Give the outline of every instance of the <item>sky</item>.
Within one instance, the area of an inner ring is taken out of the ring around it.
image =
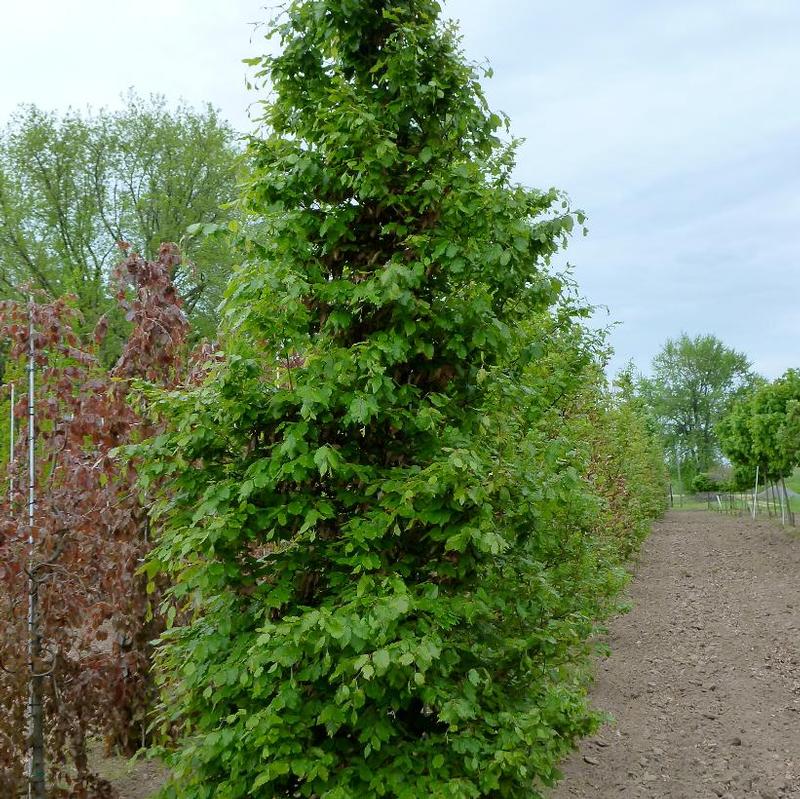
[[[612,372],[631,360],[644,372],[667,338],[711,333],[749,356],[759,372],[770,378],[800,364],[800,7],[799,0],[575,0],[568,4],[527,0],[445,0],[445,15],[460,23],[467,57],[493,66],[495,76],[485,84],[491,106],[510,115],[513,133],[525,140],[518,153],[517,178],[529,186],[562,188],[588,216],[589,236],[575,239],[565,255],[586,298],[598,307],[596,324],[614,324]],[[0,121],[6,120],[20,102],[56,109],[114,106],[128,88],[217,106],[236,128],[246,130],[259,96],[246,88],[247,69],[241,59],[265,51],[264,30],[253,25],[271,17],[263,1],[239,0],[0,0]]]

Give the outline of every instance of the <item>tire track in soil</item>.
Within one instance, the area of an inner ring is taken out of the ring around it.
[[[644,545],[629,593],[633,610],[611,622],[608,640],[613,654],[598,664],[592,696],[595,706],[611,713],[616,720],[585,741],[563,767],[565,779],[550,795],[551,799],[717,799],[800,799],[800,540],[774,523],[701,512],[669,512]]]

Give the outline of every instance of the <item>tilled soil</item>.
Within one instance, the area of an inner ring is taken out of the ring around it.
[[[656,528],[644,547],[629,592],[633,610],[612,622],[608,638],[612,655],[598,666],[593,696],[595,705],[615,717],[564,764],[565,779],[552,794],[552,799],[627,797],[641,799],[800,799],[800,539],[774,523],[703,512],[671,512]]]

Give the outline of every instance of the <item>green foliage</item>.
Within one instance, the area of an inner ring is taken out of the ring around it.
[[[627,558],[635,552],[649,531],[651,520],[662,513],[666,506],[668,478],[664,464],[664,453],[654,422],[642,397],[636,391],[631,367],[617,376],[612,392],[607,390],[599,368],[595,366],[593,372],[585,375],[581,392],[580,425],[573,434],[574,439],[590,443],[590,458],[586,471],[591,486],[599,501],[599,509],[592,521],[594,534],[608,539],[613,558]]]
[[[695,476],[692,481],[692,490],[696,493],[703,493],[716,492],[720,490],[720,483],[707,473],[700,473]]]
[[[685,480],[690,481],[695,474],[709,469],[718,460],[719,446],[715,432],[715,426],[732,400],[754,380],[750,363],[745,355],[727,347],[713,335],[690,337],[684,334],[679,339],[667,341],[661,352],[654,358],[652,366],[653,377],[641,379],[639,387],[660,427],[668,451],[680,457]]]
[[[761,384],[731,406],[717,428],[723,451],[734,463],[753,471],[756,465],[761,466],[763,478],[773,480],[791,475],[794,469],[800,465],[800,372],[790,369],[781,377],[770,383]]]
[[[121,110],[83,114],[71,111],[60,117],[31,106],[20,108],[0,136],[0,299],[17,299],[28,283],[52,300],[69,292],[76,295],[85,318],[85,330],[90,330],[101,314],[108,313],[111,326],[107,342],[108,358],[115,357],[128,331],[124,318],[116,308],[111,270],[123,257],[117,243],[125,242],[146,258],[155,259],[162,241],[184,242],[185,263],[175,278],[193,322],[202,334],[213,332],[216,322],[215,310],[230,272],[232,253],[223,238],[196,235],[185,239],[187,226],[193,223],[225,224],[232,214],[220,206],[235,198],[236,158],[235,134],[210,106],[197,111],[182,104],[171,108],[160,96],[144,100],[131,93]]]
[[[167,617],[179,621],[164,636],[158,662],[163,690],[160,724],[178,740],[164,750],[174,777],[164,796],[225,799],[244,797],[534,797],[557,777],[556,763],[598,720],[586,705],[583,660],[598,619],[610,612],[624,576],[619,559],[636,545],[598,527],[599,514],[612,505],[591,482],[600,481],[617,434],[633,433],[628,451],[617,454],[615,482],[630,480],[629,511],[638,538],[657,502],[633,503],[653,451],[642,417],[629,401],[608,398],[597,365],[603,344],[580,324],[588,312],[564,296],[564,284],[544,267],[578,220],[558,193],[527,190],[512,182],[513,151],[496,136],[502,120],[487,110],[475,69],[461,58],[454,30],[438,23],[438,2],[388,0],[379,7],[361,0],[292,1],[277,27],[282,54],[258,61],[275,97],[265,106],[266,138],[250,142],[254,168],[244,200],[260,233],[243,243],[246,257],[229,286],[222,333],[224,356],[200,386],[157,396],[153,412],[171,422],[169,431],[132,452],[144,457],[143,486],[161,488],[154,514],[159,542],[145,569],[173,580]],[[594,416],[603,420],[604,440],[581,439],[596,428]]]
[[[732,469],[727,479],[719,485],[719,489],[726,492],[745,492],[753,490],[756,475],[755,470],[752,466],[741,464],[734,464]]]

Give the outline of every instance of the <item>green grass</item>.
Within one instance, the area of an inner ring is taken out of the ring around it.
[[[700,510],[708,510],[708,503],[704,500],[698,500],[694,495],[688,494],[685,495],[675,494],[673,498],[673,510],[693,511]]]
[[[674,498],[673,510],[693,511],[702,510],[719,510],[719,504],[714,497],[710,504],[704,499],[699,499],[690,494],[680,495],[675,493]],[[743,493],[735,495],[734,508],[740,512],[749,511],[750,497]],[[790,502],[790,509],[800,515],[800,497],[791,497]],[[759,499],[759,516],[767,517],[767,502],[763,499]],[[730,506],[726,494],[720,494],[723,508],[727,510]],[[770,509],[774,514],[775,506],[770,502]],[[778,504],[777,512],[780,516],[780,508]],[[787,488],[789,487],[787,479]]]
[[[787,489],[794,491],[800,494],[800,468],[796,468],[790,477],[786,477],[785,481]]]

